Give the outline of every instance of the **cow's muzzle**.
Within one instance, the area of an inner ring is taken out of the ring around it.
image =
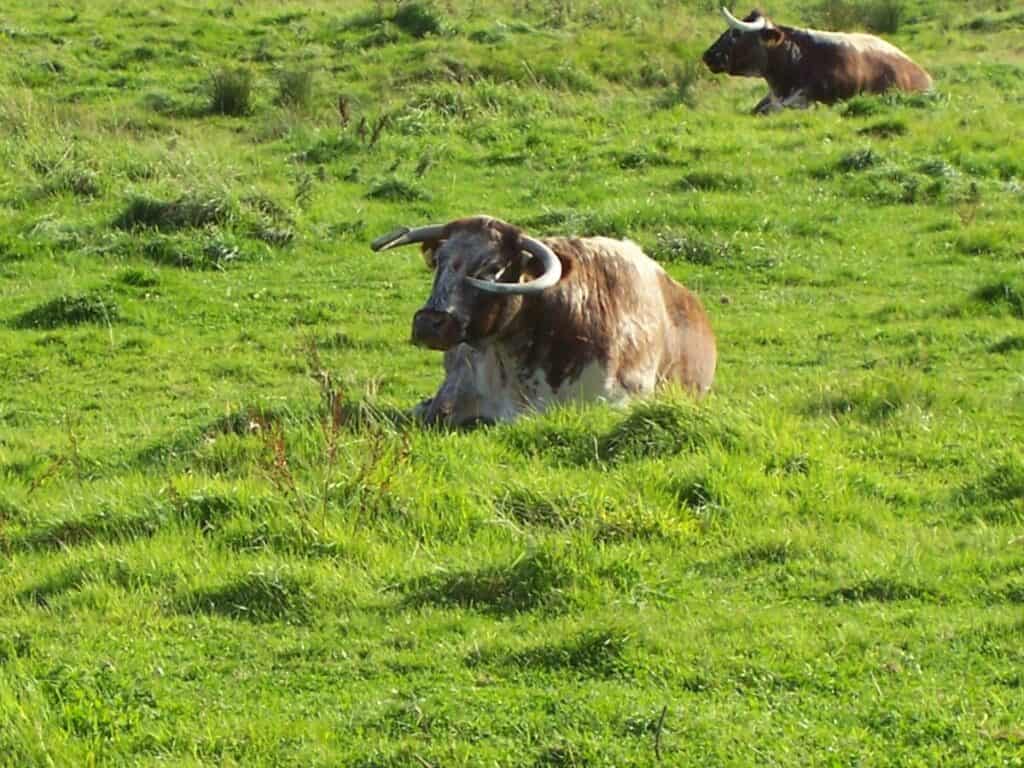
[[[427,309],[421,309],[415,314],[413,319],[411,340],[414,344],[437,350],[447,350],[459,343],[462,335],[459,322],[451,313]]]
[[[711,72],[716,73],[721,73],[726,71],[728,67],[728,57],[725,53],[712,49],[708,49],[703,55],[702,60]]]

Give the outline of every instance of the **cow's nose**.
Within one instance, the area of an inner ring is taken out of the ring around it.
[[[414,315],[412,329],[412,343],[438,350],[447,350],[458,342],[460,334],[458,322],[454,316],[448,312],[426,309],[422,309]]]

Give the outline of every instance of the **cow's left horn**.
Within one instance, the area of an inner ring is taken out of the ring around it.
[[[430,225],[413,229],[403,227],[390,232],[375,239],[370,246],[373,251],[380,251],[399,246],[439,239],[444,230],[445,225]]]
[[[561,277],[562,271],[561,262],[551,249],[539,241],[529,237],[522,237],[520,243],[522,249],[539,259],[543,267],[543,272],[539,277],[527,283],[503,283],[468,277],[465,280],[480,290],[494,294],[517,295],[529,295],[539,293],[557,284]]]
[[[734,29],[745,32],[755,32],[766,28],[767,24],[767,20],[763,15],[752,22],[746,22],[735,18],[726,7],[722,7],[721,11],[730,26]]]

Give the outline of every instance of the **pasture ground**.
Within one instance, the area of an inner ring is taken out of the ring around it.
[[[0,13],[0,765],[698,766],[988,766],[1024,764],[1024,50],[1017,4],[982,0],[778,1],[769,9],[781,22],[878,26],[936,76],[935,95],[873,97],[755,120],[747,115],[765,85],[707,75],[693,62],[723,28],[711,2],[450,0],[431,5],[355,2],[11,2]],[[439,384],[440,357],[407,344],[409,322],[431,282],[414,249],[373,255],[367,242],[393,227],[438,221],[481,211],[541,234],[628,235],[704,298],[721,343],[715,394],[698,406],[673,393],[626,411],[574,407],[509,425],[450,435],[419,430],[400,415]]]

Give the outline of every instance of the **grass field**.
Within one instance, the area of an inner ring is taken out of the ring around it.
[[[1024,761],[1024,15],[1016,2],[780,0],[765,9],[781,23],[882,29],[935,76],[934,95],[873,97],[762,118],[748,116],[765,84],[708,75],[696,59],[724,27],[711,1],[447,0],[432,5],[385,2],[10,2],[0,14],[0,765],[643,766],[1021,766]],[[374,255],[367,243],[387,230],[484,212],[535,233],[629,236],[705,300],[720,344],[715,392],[698,406],[674,392],[626,410],[581,406],[465,433],[425,432],[401,415],[441,381],[441,356],[408,344],[410,317],[429,293],[430,276],[414,248]]]

